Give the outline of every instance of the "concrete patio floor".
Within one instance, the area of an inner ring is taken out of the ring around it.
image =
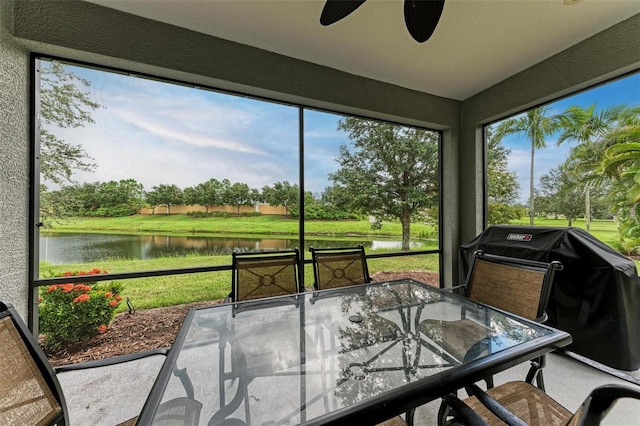
[[[118,365],[78,371],[72,371],[59,374],[59,379],[63,388],[71,418],[71,426],[94,426],[102,425],[113,426],[138,414],[164,360],[164,356],[154,356],[145,359]],[[640,387],[639,372],[626,373],[621,371],[619,375],[628,378],[625,380],[564,355],[553,353],[547,356],[547,365],[544,371],[547,393],[571,411],[575,411],[592,388],[609,383],[618,383]],[[630,400],[620,400],[605,420],[605,425],[630,426],[640,425],[640,401]],[[428,426],[435,425],[439,401],[434,401],[419,408],[416,413],[415,422],[416,426]],[[522,380],[526,375],[528,364],[523,364],[512,368],[495,376],[495,384],[513,380]]]

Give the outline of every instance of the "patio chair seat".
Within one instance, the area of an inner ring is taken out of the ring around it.
[[[377,426],[406,426],[407,424],[403,418],[399,416],[395,417],[378,424]]]
[[[565,426],[572,416],[571,412],[538,388],[523,381],[514,381],[489,389],[486,393],[528,425],[553,426]],[[503,421],[496,416],[473,395],[464,401],[467,405],[482,417],[490,425],[504,425]]]
[[[448,395],[443,398],[447,408],[447,413],[443,413],[442,406],[439,415],[439,425],[452,424],[497,425],[561,426],[598,425],[609,412],[616,401],[621,398],[631,398],[640,400],[640,392],[637,388],[616,384],[605,385],[593,389],[575,413],[572,413],[540,389],[526,382],[518,381],[505,383],[483,392],[475,383],[467,387],[467,391],[471,396],[463,401],[453,394]],[[451,418],[445,418],[445,414]]]

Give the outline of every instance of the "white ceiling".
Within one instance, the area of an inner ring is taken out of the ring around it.
[[[463,100],[631,16],[640,13],[640,0],[585,0],[569,5],[572,0],[447,0],[439,24],[431,38],[423,44],[415,42],[405,29],[402,0],[368,0],[348,17],[326,28],[318,22],[325,0],[88,0],[96,3],[134,14],[355,74],[408,88],[458,100]]]

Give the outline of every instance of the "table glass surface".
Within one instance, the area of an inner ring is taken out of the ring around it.
[[[554,330],[497,311],[412,280],[399,280],[325,291],[304,293],[298,296],[222,305],[194,310],[182,342],[176,342],[172,351],[179,350],[174,368],[185,369],[193,388],[193,397],[202,404],[199,424],[220,424],[226,419],[239,419],[241,424],[265,425],[278,424],[297,424],[354,404],[474,360],[545,336]],[[171,375],[160,403],[185,396],[185,386],[176,375]],[[448,326],[464,318],[483,334],[455,333]],[[452,349],[460,345],[469,349],[463,358]]]

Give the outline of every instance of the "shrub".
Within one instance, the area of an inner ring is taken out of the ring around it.
[[[328,206],[319,204],[311,204],[305,206],[305,220],[356,220],[361,219],[362,215],[341,210],[332,206]],[[295,205],[290,207],[289,211],[292,218],[296,218],[299,217],[299,210],[297,205]]]
[[[108,326],[113,320],[115,312],[122,298],[119,294],[122,289],[121,285],[115,282],[110,283],[89,285],[81,283],[77,284],[66,283],[47,286],[40,291],[39,305],[40,319],[40,331],[45,337],[45,345],[49,348],[55,350],[65,345],[86,341],[98,334],[106,332]],[[88,272],[81,271],[58,274],[53,276],[73,276],[103,274],[108,272],[94,269]]]

